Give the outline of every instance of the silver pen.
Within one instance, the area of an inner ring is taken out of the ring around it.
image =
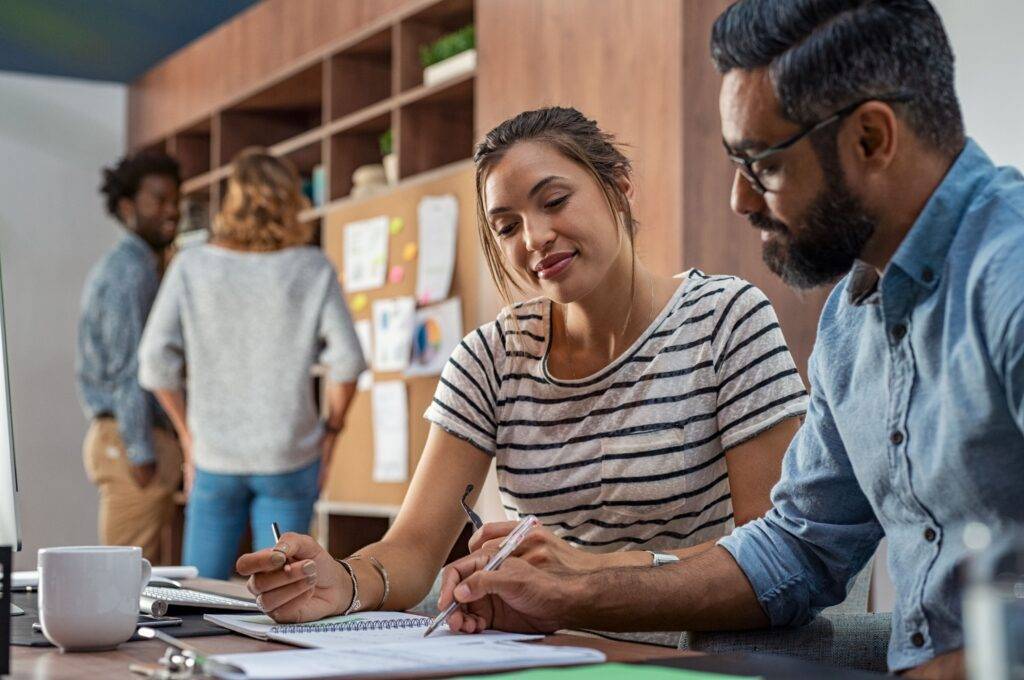
[[[502,542],[499,549],[485,565],[482,571],[493,571],[499,568],[506,558],[510,556],[532,529],[541,522],[533,515],[523,518],[511,533]],[[454,600],[453,594],[453,602],[442,612],[435,617],[425,631],[424,637],[428,636],[461,604]]]

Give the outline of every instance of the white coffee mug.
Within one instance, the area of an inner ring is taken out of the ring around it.
[[[151,575],[151,566],[139,547],[101,546],[43,548],[38,551],[38,568],[40,572],[38,605],[43,634],[62,651],[87,651],[111,649],[132,637],[136,628],[140,606],[140,596]]]

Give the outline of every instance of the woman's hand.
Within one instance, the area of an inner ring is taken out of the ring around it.
[[[318,476],[318,490],[322,490],[327,478],[329,471],[330,465],[338,435],[338,431],[325,430],[320,443],[321,451],[320,466]]]
[[[552,568],[565,572],[585,572],[603,568],[602,556],[574,547],[564,540],[556,536],[547,527],[537,526],[529,532],[515,551],[513,555],[528,563],[543,569]],[[514,521],[486,523],[470,538],[469,547],[471,552],[481,550],[491,553],[496,552],[504,539],[519,523]]]
[[[193,446],[193,441],[190,433],[186,431],[183,433],[179,433],[179,441],[181,448],[182,456],[183,492],[187,500],[190,495],[193,487],[195,476],[195,468],[194,459],[192,454]]]
[[[246,587],[256,598],[261,609],[277,622],[290,623],[311,621],[342,612],[349,606],[352,598],[351,580],[346,571],[310,536],[290,532],[284,534],[275,547],[241,556],[236,563],[236,570],[243,576],[249,576]]]

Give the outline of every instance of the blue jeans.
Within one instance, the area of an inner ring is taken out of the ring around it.
[[[253,549],[258,550],[274,546],[270,522],[276,521],[282,533],[289,531],[308,533],[314,504],[318,497],[317,483],[320,464],[319,459],[311,465],[293,472],[271,475],[236,475],[207,472],[197,468],[192,490],[187,503],[183,547],[183,564],[197,567],[201,577],[227,579],[235,573],[234,567],[246,521],[251,521]]]

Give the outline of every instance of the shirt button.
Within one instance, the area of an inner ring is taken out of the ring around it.
[[[937,535],[934,529],[929,527],[924,530],[924,537],[926,541],[931,542],[935,540]]]
[[[934,279],[934,273],[932,269],[928,267],[925,267],[922,273],[922,280],[926,283],[931,283]]]
[[[897,341],[902,339],[905,335],[907,330],[905,325],[901,324],[897,324],[893,326],[892,331],[893,336]]]
[[[914,646],[919,648],[924,646],[925,642],[925,639],[922,633],[916,632],[911,636],[911,641]]]
[[[903,442],[904,436],[900,431],[893,431],[890,436],[890,441],[895,445],[899,445]]]

